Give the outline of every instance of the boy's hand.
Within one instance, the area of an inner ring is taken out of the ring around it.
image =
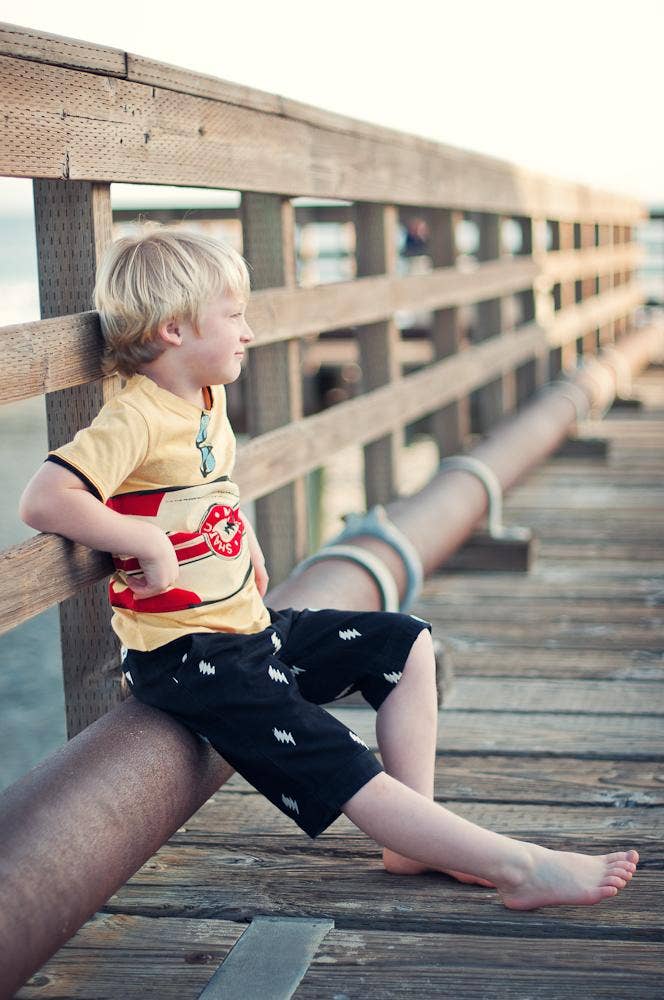
[[[269,583],[269,576],[266,569],[264,556],[250,521],[246,517],[239,509],[238,514],[244,526],[247,536],[251,561],[254,569],[255,580],[257,588],[261,597],[264,597]]]
[[[261,597],[264,597],[268,587],[269,580],[269,576],[266,569],[264,560],[256,562],[252,559],[254,570],[255,580],[257,588]]]
[[[143,577],[129,576],[123,578],[125,583],[140,600],[163,593],[172,588],[176,582],[179,574],[179,567],[175,550],[168,536],[159,528],[147,531],[150,526],[146,526],[146,541],[148,545],[147,552],[136,555],[142,571]]]

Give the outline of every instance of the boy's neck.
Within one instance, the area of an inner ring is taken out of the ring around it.
[[[198,387],[186,384],[186,381],[176,376],[172,377],[163,372],[155,370],[152,364],[145,365],[138,373],[148,377],[161,388],[191,403],[195,406],[202,409],[210,409],[212,402],[211,393],[208,386]]]

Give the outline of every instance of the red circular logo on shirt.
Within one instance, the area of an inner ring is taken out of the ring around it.
[[[220,556],[229,557],[236,557],[240,551],[244,526],[236,510],[229,506],[222,504],[215,504],[209,509],[202,522],[199,529],[211,550]]]

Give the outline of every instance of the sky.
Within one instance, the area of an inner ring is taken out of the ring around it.
[[[483,152],[541,172],[636,197],[650,204],[664,204],[664,143],[661,116],[664,0],[453,0],[339,0],[326,4],[309,0],[253,0],[249,3],[203,0],[171,6],[163,0],[114,0],[112,5],[66,0],[3,0],[3,21],[111,46],[466,149]],[[32,201],[28,184],[0,179],[0,210],[16,209]]]

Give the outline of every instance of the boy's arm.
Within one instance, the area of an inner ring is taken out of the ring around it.
[[[145,578],[131,577],[125,582],[141,598],[157,595],[173,586],[179,572],[176,554],[172,544],[164,532],[158,527],[112,510],[95,497],[74,473],[47,460],[39,469],[27,486],[20,500],[19,514],[23,521],[38,531],[55,533],[101,551],[130,555],[138,559]]]
[[[265,563],[265,558],[252,526],[250,522],[242,511],[238,511],[240,517],[245,527],[247,534],[250,556],[254,568],[254,572],[257,588],[261,597],[266,593],[269,580],[269,576],[266,570]]]

